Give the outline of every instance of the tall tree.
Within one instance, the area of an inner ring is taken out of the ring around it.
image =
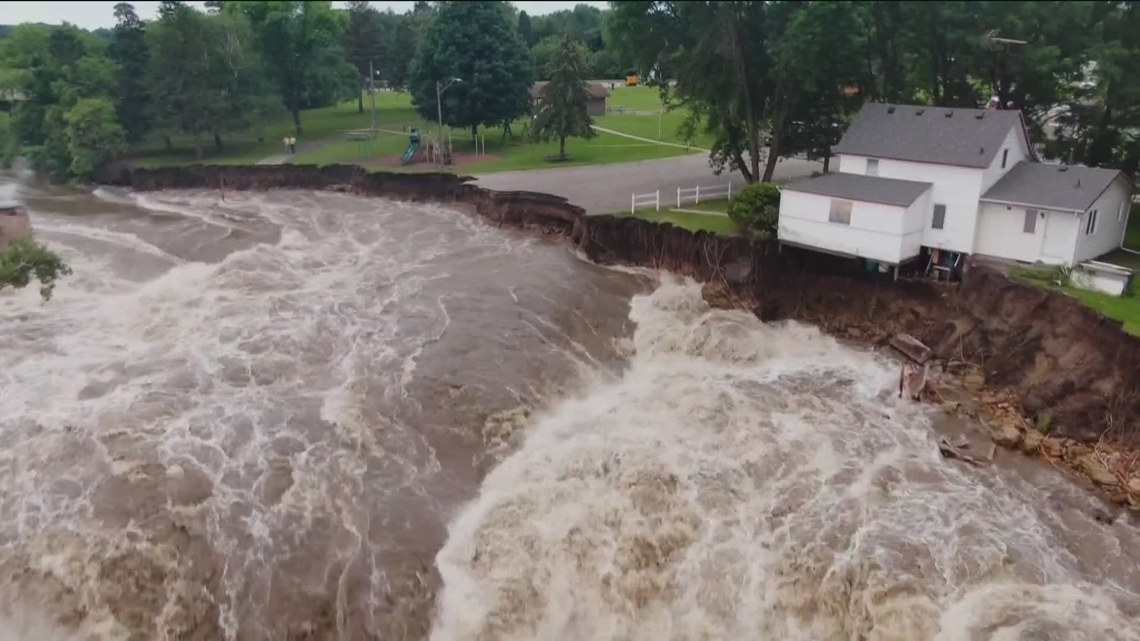
[[[144,26],[131,4],[123,2],[115,5],[114,14],[117,21],[112,33],[108,53],[117,66],[115,105],[118,119],[124,130],[129,143],[139,142],[150,129],[150,109],[147,82],[147,72],[149,60]]]
[[[558,160],[566,160],[566,137],[593,138],[596,134],[592,128],[593,120],[588,113],[589,91],[585,75],[587,71],[586,59],[588,54],[583,47],[569,36],[563,36],[556,53],[545,72],[551,80],[543,87],[539,100],[539,108],[530,131],[533,138],[544,142],[554,138],[559,138],[559,151]]]
[[[832,0],[800,4],[791,16],[787,27],[774,42],[772,48],[777,61],[774,68],[786,76],[778,81],[782,110],[772,115],[773,150],[784,156],[801,153],[824,161],[824,171],[828,171],[832,145],[838,144],[844,125],[861,105],[863,91],[871,83],[864,60],[871,54],[867,36],[872,19],[867,4]],[[772,152],[767,159],[764,180],[771,180],[777,153]],[[846,52],[841,56],[834,55],[836,50]]]
[[[321,95],[323,103],[345,94],[344,82],[346,62],[339,44],[341,40],[340,27],[328,1],[289,1],[251,0],[226,6],[235,6],[248,17],[258,37],[259,47],[267,67],[280,89],[283,101],[292,114],[296,133],[303,133],[300,111],[310,96]],[[357,81],[352,81],[353,88],[359,86]]]
[[[530,17],[525,10],[519,13],[517,25],[520,36],[523,40],[524,44],[529,48],[535,45],[534,33]]]
[[[360,79],[361,85],[358,95],[358,113],[364,113],[363,92],[376,78],[372,78],[382,60],[382,27],[379,13],[365,0],[353,0],[348,3],[348,22],[344,39],[344,48],[347,59],[355,68]]]
[[[764,131],[775,109],[777,89],[772,72],[772,57],[768,49],[770,34],[779,32],[773,25],[784,5],[779,3],[675,2],[632,2],[612,2],[612,18],[607,24],[610,42],[615,43],[634,65],[641,69],[659,69],[662,81],[675,80],[675,85],[669,89],[671,102],[688,110],[691,115],[685,129],[690,135],[701,127],[713,137],[713,146],[709,161],[719,170],[729,167],[738,170],[749,183],[760,179]]]
[[[528,52],[513,23],[509,21],[504,2],[439,2],[438,14],[428,31],[413,68],[411,87],[413,103],[424,118],[434,121],[437,117],[437,83],[446,83],[455,77],[459,82],[453,83],[441,100],[444,124],[470,128],[474,137],[480,125],[495,126],[527,114],[532,76]]]

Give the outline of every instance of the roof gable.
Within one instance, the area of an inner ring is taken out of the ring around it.
[[[1124,175],[1118,170],[1095,168],[1079,165],[1070,166],[1023,161],[1017,164],[982,196],[982,201],[1032,206],[1044,209],[1079,212],[1088,209],[1115,180]]]
[[[1002,146],[1009,131],[1014,127],[1024,134],[1020,111],[969,109],[866,103],[857,115],[834,150],[834,153],[975,168],[987,168]],[[1026,139],[1026,148],[1033,149]]]

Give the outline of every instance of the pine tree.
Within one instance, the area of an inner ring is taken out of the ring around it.
[[[593,121],[588,112],[588,105],[590,98],[588,85],[584,78],[586,74],[586,56],[580,44],[568,36],[562,39],[559,49],[546,69],[546,73],[552,79],[543,87],[539,100],[539,109],[531,130],[531,137],[544,142],[558,137],[560,144],[560,150],[556,160],[566,160],[566,137],[589,139],[596,135],[592,127]]]

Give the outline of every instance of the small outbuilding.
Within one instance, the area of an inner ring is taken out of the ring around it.
[[[602,116],[606,114],[607,102],[609,94],[609,89],[603,85],[598,83],[588,83],[589,99],[587,112],[591,116]],[[531,99],[537,102],[541,100],[546,87],[549,83],[546,81],[538,81],[533,84],[530,89],[530,93]]]

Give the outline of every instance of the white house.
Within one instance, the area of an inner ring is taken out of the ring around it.
[[[1121,171],[1040,163],[1033,153],[1020,111],[960,109],[868,103],[862,108],[835,149],[838,172],[786,185],[781,198],[778,233],[781,243],[896,266],[921,258],[923,265],[957,267],[965,255],[980,254],[1026,262],[1073,265],[1116,249],[1123,241],[1131,195],[1130,183]]]

